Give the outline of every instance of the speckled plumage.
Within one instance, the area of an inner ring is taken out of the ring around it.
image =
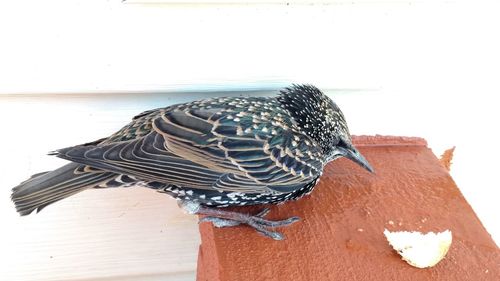
[[[348,157],[370,170],[369,163],[353,148],[345,119],[337,105],[315,87],[308,85],[294,85],[281,91],[276,97],[228,97],[205,99],[144,112],[133,118],[132,122],[111,136],[94,142],[58,150],[51,154],[73,162],[55,171],[33,177],[15,188],[12,197],[19,212],[25,214],[87,188],[95,187],[99,188],[140,185],[159,190],[183,201],[195,202],[201,205],[218,207],[274,203],[279,203],[298,198],[312,191],[328,162],[342,156]]]

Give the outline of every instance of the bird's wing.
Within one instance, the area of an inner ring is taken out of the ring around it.
[[[210,189],[213,183],[218,180],[221,174],[210,169],[178,156],[166,150],[164,144],[164,140],[162,136],[155,132],[151,132],[144,137],[130,140],[94,146],[77,146],[63,149],[56,151],[56,155],[61,158],[84,164],[104,170],[122,174],[131,175],[143,181],[155,181],[164,182],[181,186],[188,186],[192,188],[206,189]]]
[[[279,114],[273,117],[267,110],[259,107],[250,112],[237,107],[238,102],[217,103],[214,99],[149,112],[136,119],[118,134],[96,145],[79,146],[63,149],[56,152],[59,157],[106,170],[135,176],[140,179],[166,182],[192,188],[231,190],[250,192],[268,192],[272,190],[280,192],[288,192],[296,189],[320,175],[324,164],[319,147],[306,136],[293,126],[293,122],[281,108],[274,108]],[[139,126],[133,123],[139,121]]]

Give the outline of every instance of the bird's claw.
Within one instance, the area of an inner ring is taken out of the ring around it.
[[[283,220],[274,221],[263,218],[270,212],[270,208],[266,208],[261,211],[255,215],[243,214],[238,214],[241,215],[233,218],[226,218],[214,216],[207,216],[200,219],[199,222],[211,222],[214,226],[219,228],[237,226],[241,224],[245,224],[253,228],[258,232],[265,236],[269,237],[276,240],[283,240],[284,236],[278,232],[269,230],[268,228],[272,228],[286,226],[292,224],[300,219],[297,217],[291,217],[287,219]]]

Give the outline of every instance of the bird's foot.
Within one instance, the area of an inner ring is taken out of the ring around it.
[[[206,207],[200,205],[193,209],[192,202],[186,203],[181,206],[192,213],[208,216],[201,218],[199,222],[211,222],[216,227],[230,227],[245,224],[253,228],[258,232],[266,236],[276,240],[283,240],[284,236],[280,233],[272,230],[273,228],[287,226],[299,220],[299,217],[291,217],[287,219],[274,221],[263,218],[269,213],[270,209],[266,208],[255,215],[241,213]]]
[[[255,215],[246,214],[228,211],[216,210],[219,214],[215,215],[211,215],[201,218],[199,222],[211,222],[216,227],[230,227],[245,224],[253,228],[258,232],[266,236],[276,240],[283,240],[284,238],[283,234],[275,231],[269,230],[273,228],[286,226],[292,224],[300,219],[297,217],[291,217],[287,219],[283,220],[274,221],[263,218],[269,213],[270,209],[265,207],[262,211]]]
[[[199,220],[199,223],[206,222],[212,222],[212,224],[216,227],[220,228],[225,227],[229,227],[236,226],[241,224],[243,223],[237,220],[227,219],[214,216],[205,216]],[[270,211],[270,209],[269,208],[265,208],[260,212],[253,216],[254,217],[264,218]]]

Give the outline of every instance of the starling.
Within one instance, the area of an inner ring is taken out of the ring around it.
[[[35,210],[39,211],[50,204],[89,188],[107,188],[131,186],[144,186],[169,195],[177,199],[179,205],[191,214],[207,215],[200,221],[208,221],[219,227],[246,224],[264,235],[279,240],[284,237],[273,228],[291,224],[299,219],[295,217],[273,222],[264,218],[270,209],[266,209],[255,215],[246,214],[225,210],[221,207],[277,203],[298,199],[311,192],[318,181],[326,164],[340,157],[347,157],[372,173],[372,169],[367,160],[353,147],[345,118],[337,105],[317,88],[311,85],[293,85],[279,91],[274,97],[226,97],[205,99],[146,111],[134,117],[130,123],[111,136],[92,142],[57,150],[49,153],[72,162],[53,171],[37,174],[13,188],[12,198],[19,213],[24,216]]]

